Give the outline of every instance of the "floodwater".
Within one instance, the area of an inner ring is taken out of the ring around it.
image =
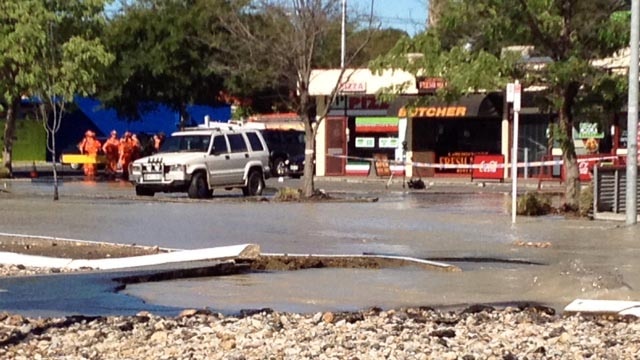
[[[638,226],[627,227],[622,223],[582,220],[554,216],[518,218],[515,225],[510,222],[510,195],[500,190],[468,187],[461,191],[437,184],[426,190],[412,190],[368,184],[326,184],[328,188],[340,188],[341,196],[377,197],[377,202],[286,203],[247,201],[239,196],[240,192],[217,192],[214,200],[190,201],[182,196],[162,195],[150,200],[135,199],[131,185],[124,183],[99,183],[93,184],[69,182],[60,187],[61,201],[53,202],[48,197],[52,190],[48,184],[11,183],[9,191],[26,195],[3,198],[0,210],[0,232],[190,249],[249,243],[259,244],[263,253],[314,254],[378,254],[408,256],[445,261],[459,266],[463,272],[428,271],[412,267],[385,269],[321,269],[251,274],[128,285],[124,292],[154,305],[203,308],[229,313],[243,309],[270,308],[281,311],[312,312],[327,310],[356,310],[370,307],[431,306],[452,307],[475,303],[537,302],[560,309],[576,298],[640,300],[640,276],[640,231]]]

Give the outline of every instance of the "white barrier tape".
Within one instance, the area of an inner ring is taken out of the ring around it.
[[[499,163],[495,161],[491,161],[487,163],[475,164],[453,164],[431,163],[405,161],[404,165],[415,167],[420,167],[440,169],[484,169],[491,170],[501,168],[510,169],[512,164]],[[521,162],[516,164],[516,167],[520,168],[529,167],[538,167],[558,165],[563,165],[563,160],[549,160],[545,161],[538,161],[525,163]],[[326,154],[328,156],[350,160],[357,160],[370,162],[375,161],[379,161],[379,159],[331,154]],[[603,157],[580,158],[576,160],[579,163],[593,161],[613,160],[619,158],[619,156],[607,156]],[[387,160],[390,164],[403,165],[403,162],[391,159]]]

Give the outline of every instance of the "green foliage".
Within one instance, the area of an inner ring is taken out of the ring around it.
[[[582,188],[580,194],[580,199],[579,203],[578,214],[583,217],[588,217],[593,212],[594,198],[594,190],[593,183],[589,183],[589,185]]]
[[[18,100],[25,95],[30,95],[42,100],[42,119],[48,118],[49,112],[55,112],[53,126],[47,121],[47,145],[52,145],[64,107],[76,94],[85,95],[95,92],[97,79],[105,74],[104,67],[112,61],[112,57],[105,49],[97,38],[104,24],[103,12],[106,0],[78,0],[56,1],[34,0],[3,0],[0,5],[0,103],[11,104],[16,111]],[[16,118],[8,116],[4,134],[3,149],[3,166],[11,166]]]
[[[446,79],[446,88],[438,92],[438,97],[451,102],[466,94],[488,89],[492,90],[502,88],[510,81],[516,59],[512,55],[501,58],[485,51],[470,51],[464,46],[455,46],[449,49],[443,48],[442,44],[434,32],[427,32],[417,36],[413,39],[405,38],[401,39],[390,53],[371,62],[372,69],[378,73],[390,68],[408,71],[416,75],[435,77]],[[408,53],[417,53],[423,56],[416,58],[407,57]],[[389,92],[397,93],[398,89],[388,89]]]
[[[0,103],[10,104],[13,99],[26,89],[24,82],[33,81],[33,75],[30,69],[30,63],[37,53],[39,47],[44,45],[46,37],[42,29],[42,20],[45,20],[46,10],[41,1],[31,0],[8,0],[0,2]]]
[[[236,106],[234,110],[231,115],[233,120],[240,120],[245,119],[253,115],[252,108],[247,106]]]
[[[401,38],[408,37],[407,33],[403,31],[395,29],[357,29],[353,24],[347,25],[346,32],[346,45],[345,54],[347,59],[352,59],[348,66],[354,68],[359,68],[368,66],[369,62],[389,52]],[[336,18],[331,22],[327,32],[319,39],[318,51],[316,56],[313,60],[313,66],[316,68],[339,68],[341,56],[341,26],[340,19]]]
[[[7,0],[2,2],[0,13],[3,19],[0,31],[0,86],[3,90],[3,98],[8,102],[14,97],[23,93],[36,93],[46,86],[47,90],[67,98],[79,91],[93,91],[91,78],[102,72],[98,64],[110,61],[109,56],[95,39],[103,23],[102,10],[105,4],[105,0],[77,0],[61,2],[48,2],[41,0]],[[54,79],[63,80],[52,83]]]
[[[100,97],[107,105],[116,109],[121,116],[136,119],[144,112],[152,109],[144,106],[153,103],[163,103],[180,112],[190,103],[216,104],[226,75],[227,61],[231,61],[225,51],[229,44],[224,31],[220,27],[219,16],[223,10],[223,0],[210,1],[200,0],[142,0],[126,8],[126,12],[111,19],[105,32],[104,40],[110,51],[116,54],[116,59],[108,71],[110,75],[101,85]]]
[[[540,193],[536,192],[528,192],[517,198],[516,211],[518,215],[535,216],[548,215],[552,210],[551,201],[551,197],[547,194]]]
[[[612,13],[605,25],[598,29],[598,37],[601,42],[609,44],[616,48],[622,48],[629,45],[630,39],[630,30],[631,12],[627,10],[625,11],[621,10]]]

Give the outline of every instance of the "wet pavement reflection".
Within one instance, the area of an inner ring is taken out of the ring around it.
[[[0,209],[0,232],[54,236],[67,238],[190,249],[256,242],[265,253],[314,254],[384,254],[453,261],[464,272],[452,273],[421,270],[413,267],[386,269],[325,269],[251,274],[128,285],[125,292],[154,305],[205,308],[232,313],[242,309],[267,307],[283,311],[312,312],[326,310],[355,310],[375,306],[386,308],[402,306],[461,306],[471,303],[539,302],[560,309],[576,298],[639,300],[640,278],[639,272],[640,238],[638,227],[627,227],[621,223],[564,218],[559,216],[519,217],[515,225],[511,224],[508,187],[482,189],[469,185],[460,188],[437,184],[426,190],[403,189],[398,185],[386,189],[379,184],[318,184],[330,190],[340,189],[340,196],[369,196],[378,198],[378,202],[284,203],[246,200],[237,192],[216,191],[214,200],[192,201],[181,195],[160,195],[150,199],[137,199],[128,183],[95,183],[67,182],[60,188],[61,200],[53,203],[47,197],[51,190],[48,184],[10,183],[11,191],[19,196],[6,196]],[[278,186],[297,186],[295,182],[269,182],[268,198]],[[535,247],[540,243],[550,243],[549,247]]]

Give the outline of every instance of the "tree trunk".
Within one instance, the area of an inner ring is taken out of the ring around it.
[[[51,139],[51,143],[50,152],[52,156],[54,193],[53,198],[54,202],[59,200],[59,187],[57,171],[57,166],[56,139],[56,135],[57,131],[61,123],[63,115],[63,108],[61,108],[59,113],[56,111],[54,111],[54,117],[52,126],[45,126],[48,132]],[[43,112],[44,116],[43,117],[43,121],[47,122],[46,112]],[[55,110],[55,103],[53,106]]]
[[[561,146],[563,153],[563,159],[564,163],[566,187],[565,188],[565,206],[567,210],[577,211],[579,207],[580,183],[579,174],[579,170],[575,148],[573,140],[573,118],[571,112],[573,98],[569,95],[565,95],[562,107],[559,115],[561,135]],[[565,94],[570,93],[568,90]]]
[[[310,197],[314,194],[315,190],[314,179],[314,173],[315,163],[314,165],[315,153],[314,151],[315,147],[315,132],[312,128],[310,131],[305,131],[305,157],[303,177],[303,193],[304,197]],[[306,129],[306,123],[305,126]]]
[[[59,198],[59,187],[57,171],[57,165],[55,161],[54,160],[52,164],[53,166],[53,177],[54,189],[53,200],[58,202]],[[54,155],[55,157],[55,153],[54,151]]]
[[[302,192],[304,197],[310,197],[315,193],[314,178],[314,170],[315,166],[314,162],[315,156],[315,140],[316,130],[312,124],[315,119],[311,118],[308,109],[310,105],[309,94],[305,87],[304,89],[300,89],[300,108],[302,111],[301,117],[303,121],[305,129],[305,157],[303,177],[303,187]]]
[[[6,169],[10,177],[12,177],[12,158],[13,146],[15,135],[17,113],[19,108],[19,98],[15,98],[11,101],[10,101],[7,109],[6,122],[4,130],[4,140],[2,156],[3,162],[2,167]]]

